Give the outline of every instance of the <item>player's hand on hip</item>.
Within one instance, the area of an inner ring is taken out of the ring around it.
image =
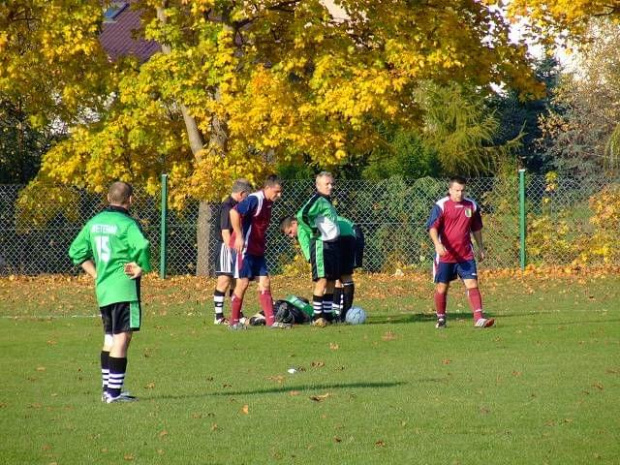
[[[134,262],[130,262],[125,265],[124,270],[126,275],[131,279],[135,279],[141,276],[142,274],[142,269],[138,264]]]

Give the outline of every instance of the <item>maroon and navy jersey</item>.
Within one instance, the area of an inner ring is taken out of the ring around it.
[[[242,218],[242,231],[244,238],[244,252],[253,255],[260,256],[264,256],[266,245],[266,233],[269,226],[271,217],[273,202],[265,198],[264,191],[261,190],[253,193],[237,204],[234,208]],[[232,232],[229,246],[234,247],[236,233]]]
[[[474,258],[473,246],[471,239],[471,233],[482,229],[482,221],[478,206],[472,199],[465,198],[460,202],[453,202],[449,197],[445,197],[436,202],[427,223],[427,229],[435,228],[438,232],[440,240],[447,252],[444,256],[438,257],[440,262],[449,263],[463,262]]]

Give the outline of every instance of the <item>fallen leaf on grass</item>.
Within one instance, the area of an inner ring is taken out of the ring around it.
[[[330,396],[330,394],[329,393],[325,393],[327,394],[312,396],[310,396],[309,399],[318,402],[320,402],[324,400]]]
[[[334,439],[335,442],[338,443],[342,442],[342,439],[339,437],[335,436]]]
[[[325,363],[321,361],[312,361],[311,363],[311,367],[315,368],[319,368],[325,366]]]
[[[217,423],[213,423],[211,427],[211,431],[215,431],[218,430],[218,426]]]
[[[301,393],[298,391],[290,391],[289,394],[291,396],[297,396]]]
[[[158,436],[159,436],[160,439],[164,439],[167,435],[168,437],[168,432],[165,430],[164,430],[160,432]]]
[[[36,368],[36,371],[41,372],[45,372],[46,370],[46,368],[42,366],[40,366]]]
[[[331,350],[338,350],[339,348],[339,344],[335,343],[330,343],[329,347],[330,347]]]
[[[127,461],[133,461],[135,457],[133,456],[135,455],[129,454],[125,454],[124,456],[124,460]]]
[[[375,446],[381,447],[385,447],[386,445],[386,443],[382,440],[378,440],[375,442]]]
[[[385,341],[391,341],[397,339],[397,335],[394,333],[390,331],[388,331],[382,336],[382,340]]]
[[[243,406],[241,410],[242,413],[247,415],[248,413],[249,415],[249,404],[248,406],[247,404]]]
[[[442,362],[442,364],[447,365],[448,365],[452,362],[451,361],[450,359],[444,359]]]

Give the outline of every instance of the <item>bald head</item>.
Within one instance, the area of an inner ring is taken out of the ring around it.
[[[108,202],[112,205],[127,207],[131,205],[131,198],[133,194],[133,189],[131,185],[124,182],[119,181],[113,183],[110,187],[108,193]]]

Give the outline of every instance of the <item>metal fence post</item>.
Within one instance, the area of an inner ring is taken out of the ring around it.
[[[519,223],[520,245],[520,265],[521,271],[524,271],[526,264],[526,219],[525,196],[525,169],[519,169]]]
[[[166,242],[167,234],[167,208],[168,186],[168,174],[161,174],[161,185],[162,183],[161,192],[161,211],[160,234],[160,278],[165,280],[166,274],[166,270],[167,246]]]

